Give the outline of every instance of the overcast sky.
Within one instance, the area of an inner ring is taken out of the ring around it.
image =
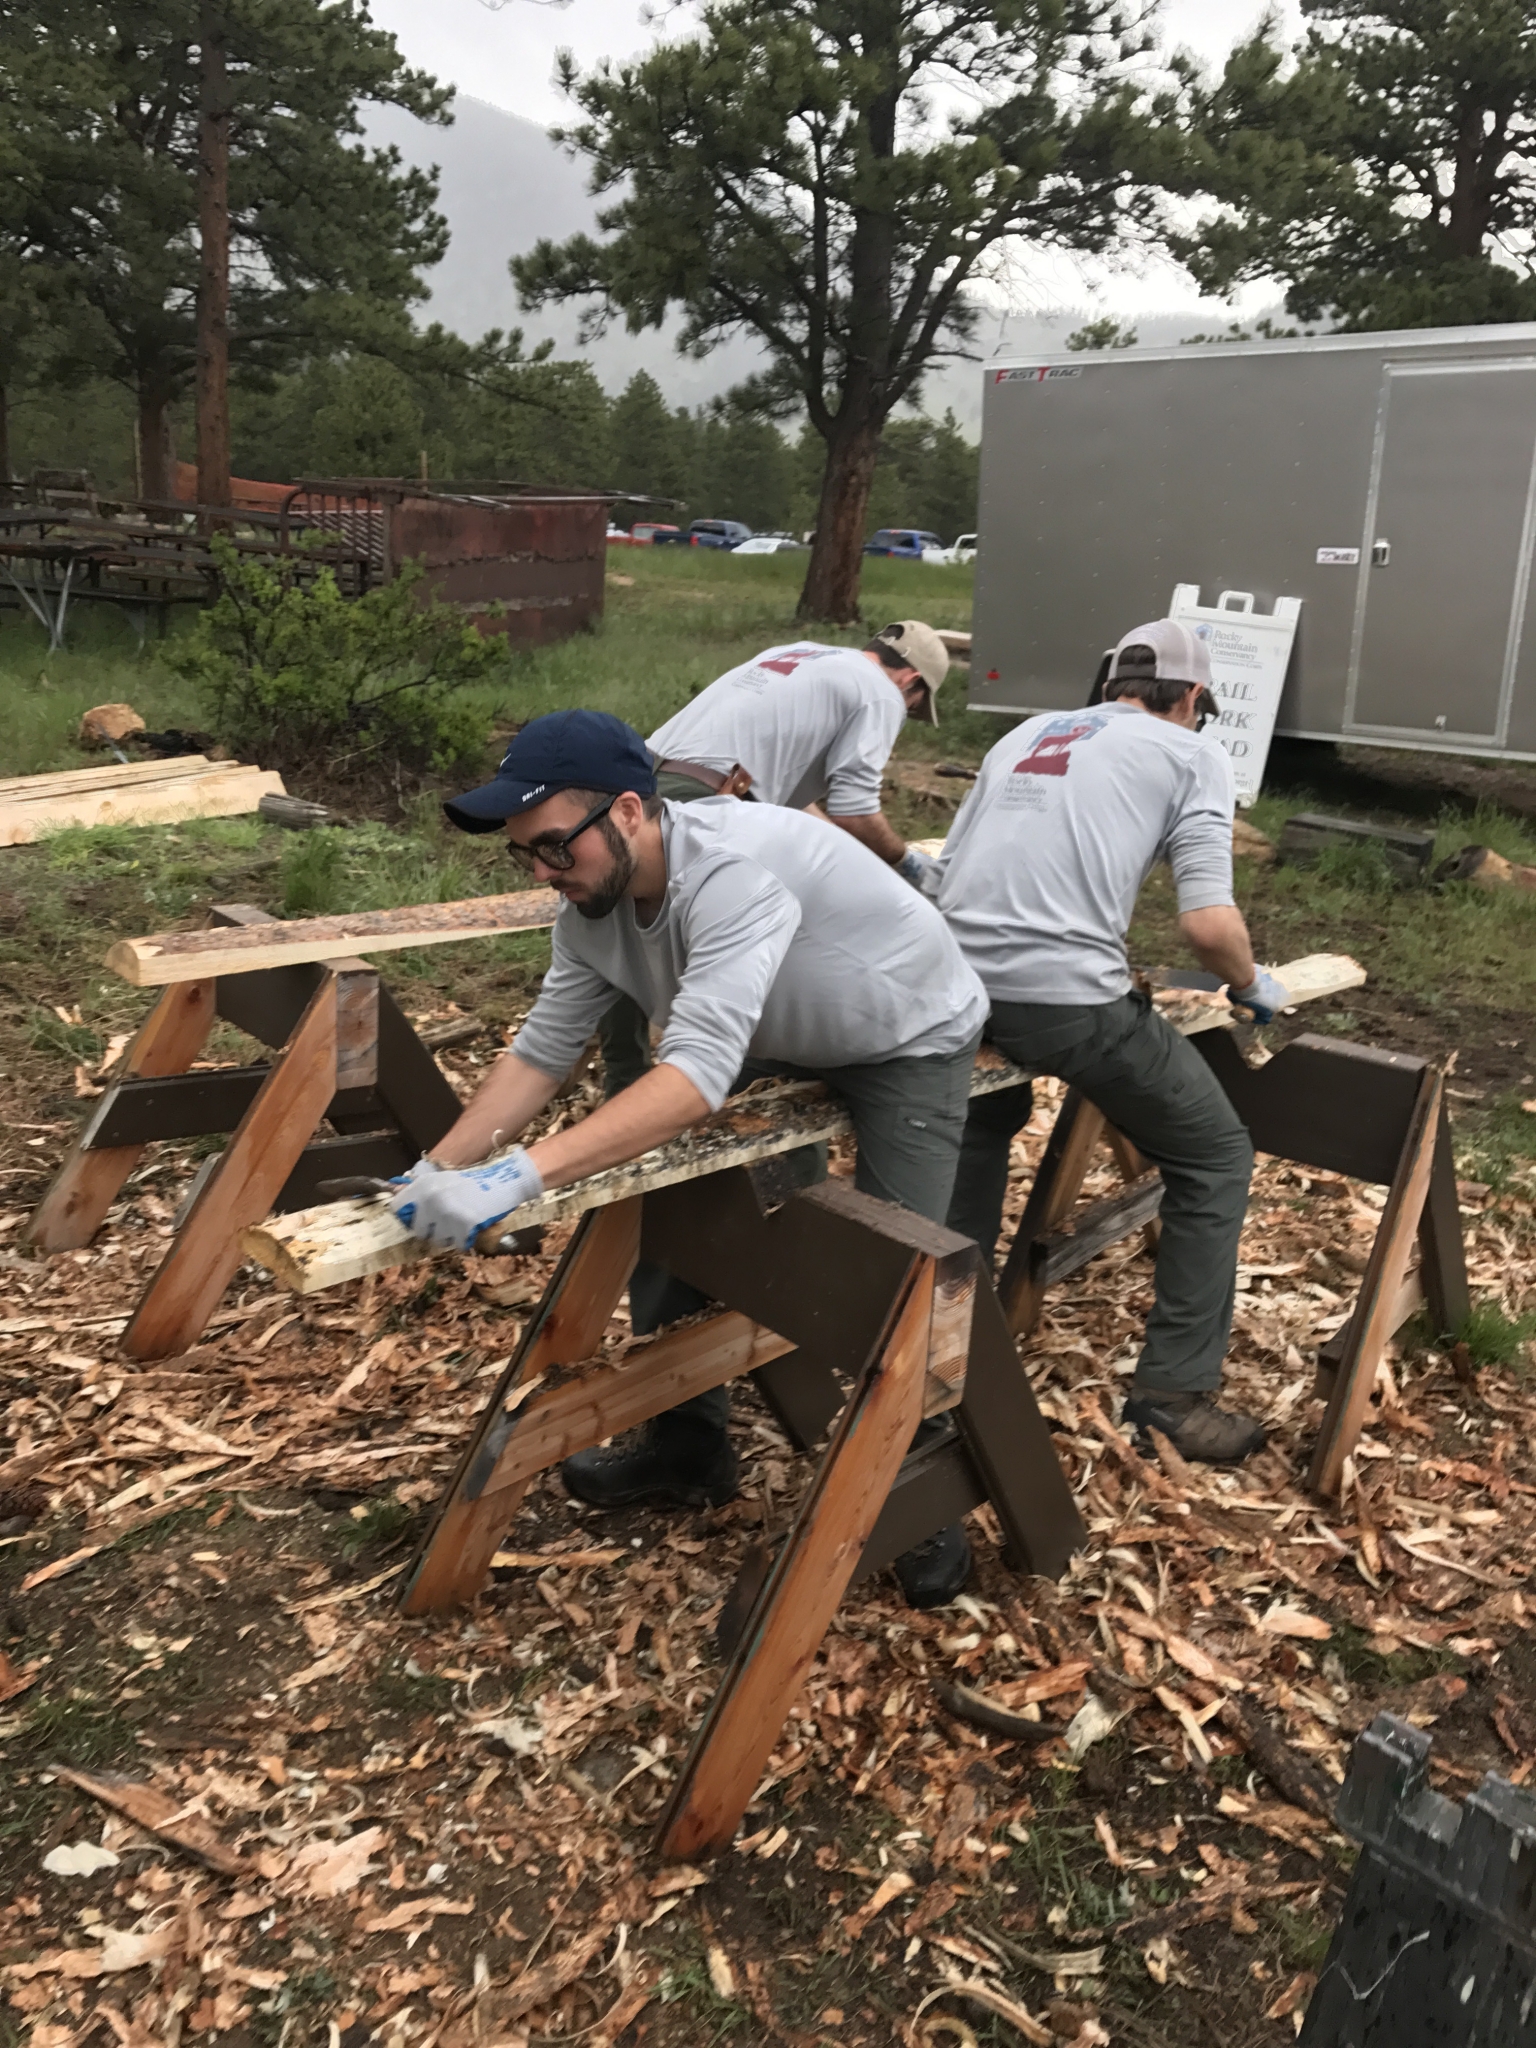
[[[570,47],[584,67],[603,57],[621,58],[640,52],[655,35],[642,18],[642,0],[570,0],[566,6],[544,0],[506,0],[494,7],[483,0],[371,0],[373,20],[395,34],[408,60],[474,96],[548,126],[571,112],[552,82],[556,50]],[[1175,265],[1157,262],[1142,275],[1115,274],[1097,266],[1046,257],[1033,257],[1006,282],[1005,295],[1020,311],[1093,301],[1117,315],[1182,310],[1201,303],[1191,283]],[[1164,44],[1188,47],[1214,66],[1265,11],[1264,0],[1163,0]],[[1275,292],[1257,286],[1238,302],[1249,307],[1270,303]],[[1281,0],[1281,12],[1293,30],[1299,19],[1297,0]]]

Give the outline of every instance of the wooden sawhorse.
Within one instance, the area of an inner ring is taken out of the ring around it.
[[[1261,1067],[1248,1067],[1229,1033],[1208,1030],[1193,1039],[1248,1129],[1256,1149],[1301,1166],[1340,1173],[1389,1189],[1351,1321],[1319,1355],[1319,1390],[1329,1402],[1308,1478],[1318,1493],[1334,1495],[1368,1413],[1376,1372],[1386,1341],[1425,1302],[1437,1330],[1455,1330],[1470,1308],[1443,1075],[1424,1060],[1311,1034],[1301,1035]],[[1052,1131],[998,1286],[1013,1334],[1028,1335],[1039,1321],[1046,1287],[1086,1264],[1098,1251],[1154,1221],[1162,1192],[1159,1178],[1084,1096],[1070,1089]],[[1101,1136],[1110,1143],[1128,1187],[1074,1214],[1073,1207]]]
[[[99,1101],[28,1227],[29,1240],[52,1252],[88,1244],[148,1142],[231,1132],[230,1142],[198,1186],[164,1259],[146,1287],[121,1342],[127,1356],[148,1360],[183,1352],[196,1342],[243,1257],[238,1233],[274,1210],[292,1210],[314,1202],[320,1180],[343,1175],[391,1176],[403,1172],[447,1131],[461,1110],[456,1093],[374,970],[359,959],[336,959],[168,985],[126,1054],[122,1076]],[[271,1065],[189,1072],[219,1018],[278,1050]],[[274,923],[269,914],[249,906],[225,904],[213,913],[223,927]],[[315,1139],[323,1119],[338,1135]]]
[[[477,1425],[407,1578],[401,1604],[412,1615],[465,1603],[477,1592],[531,1479],[561,1459],[748,1371],[800,1449],[832,1432],[788,1534],[756,1596],[660,1825],[658,1843],[666,1856],[700,1856],[728,1845],[846,1587],[986,1499],[998,1514],[1011,1564],[1055,1577],[1086,1535],[992,1288],[971,1241],[832,1179],[765,1210],[757,1169],[736,1167],[587,1210]],[[639,1258],[653,1260],[723,1305],[640,1342],[617,1364],[571,1365],[590,1358]],[[907,1455],[921,1417],[954,1409],[955,1429],[945,1440]]]

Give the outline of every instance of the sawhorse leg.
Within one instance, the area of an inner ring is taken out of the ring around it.
[[[337,1088],[339,993],[347,977],[326,975],[184,1221],[159,1269],[150,1281],[121,1342],[127,1356],[147,1360],[178,1354],[196,1342],[240,1262],[239,1230],[267,1215]]]
[[[491,1561],[526,1492],[529,1474],[509,1478],[498,1473],[515,1433],[516,1409],[508,1411],[507,1401],[519,1386],[546,1373],[552,1366],[586,1359],[595,1349],[627,1285],[638,1254],[641,1196],[583,1215],[537,1311],[484,1410],[416,1560],[402,1602],[403,1611],[416,1616],[470,1601],[485,1581]]]
[[[1345,1458],[1351,1453],[1363,1427],[1373,1393],[1377,1365],[1395,1326],[1395,1309],[1407,1274],[1415,1240],[1422,1230],[1441,1129],[1444,1077],[1437,1071],[1427,1068],[1422,1076],[1402,1150],[1364,1276],[1309,1474],[1309,1485],[1328,1497],[1339,1492]]]
[[[667,1857],[686,1858],[723,1849],[731,1839],[867,1543],[922,1413],[934,1285],[933,1261],[921,1259],[881,1353],[855,1386],[796,1518],[747,1620],[724,1678],[696,1737],[658,1830],[658,1846]]]
[[[1150,1171],[1150,1164],[1124,1135],[1107,1124],[1104,1114],[1075,1088],[1068,1089],[1043,1155],[997,1287],[1010,1333],[1017,1339],[1032,1336],[1043,1310],[1047,1280],[1038,1248],[1072,1213],[1100,1140],[1106,1143],[1123,1180],[1129,1188]],[[1155,1251],[1161,1227],[1155,1215],[1140,1222],[1148,1250]]]
[[[906,1550],[984,1502],[991,1502],[1003,1529],[1006,1560],[1013,1569],[1028,1574],[1059,1578],[1072,1554],[1086,1542],[1086,1532],[993,1288],[983,1273],[974,1297],[964,1389],[955,1416],[957,1431],[949,1440],[914,1451],[902,1464],[854,1576],[859,1579],[887,1565]]]
[[[1043,1305],[1043,1290],[1030,1274],[1030,1247],[1059,1224],[1075,1204],[1105,1126],[1103,1114],[1075,1089],[1069,1089],[1055,1122],[1000,1277],[998,1290],[1010,1332],[1016,1337],[1028,1337],[1037,1326]]]
[[[142,1156],[143,1145],[127,1145],[95,1150],[86,1149],[91,1125],[89,1119],[28,1226],[27,1240],[47,1252],[79,1249],[90,1242],[123,1184]],[[122,1077],[147,1079],[186,1073],[199,1053],[215,1020],[215,984],[212,980],[175,984],[163,993],[136,1036],[124,1059]]]

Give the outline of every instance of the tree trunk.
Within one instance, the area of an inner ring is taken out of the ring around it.
[[[229,400],[228,396],[230,264],[229,183],[229,112],[224,25],[218,0],[204,0],[201,10],[200,111],[198,171],[200,262],[197,320],[197,375],[196,414],[198,498],[203,505],[226,506],[231,502]]]
[[[144,500],[166,502],[174,500],[174,451],[170,413],[170,396],[163,384],[149,373],[141,371],[139,376],[136,448],[139,497]]]
[[[859,616],[860,579],[865,520],[880,445],[881,427],[879,420],[866,419],[847,425],[836,424],[829,442],[820,495],[815,536],[796,615],[800,620],[822,620],[841,625],[856,623]]]
[[[796,617],[846,625],[857,621],[864,527],[884,422],[891,409],[892,296],[896,239],[894,185],[877,200],[856,206],[848,260],[847,340],[839,403],[829,431],[815,538]],[[883,173],[895,155],[902,25],[900,0],[873,0],[861,23],[863,55],[885,82],[862,111],[863,150]],[[879,192],[884,178],[871,181]]]
[[[0,488],[12,482],[12,456],[11,447],[9,390],[6,385],[0,383]]]

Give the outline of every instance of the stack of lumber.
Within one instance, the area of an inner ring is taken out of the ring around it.
[[[254,813],[264,795],[285,793],[278,773],[192,755],[157,761],[72,770],[0,781],[0,845],[26,845],[50,832],[70,826],[146,825]]]

